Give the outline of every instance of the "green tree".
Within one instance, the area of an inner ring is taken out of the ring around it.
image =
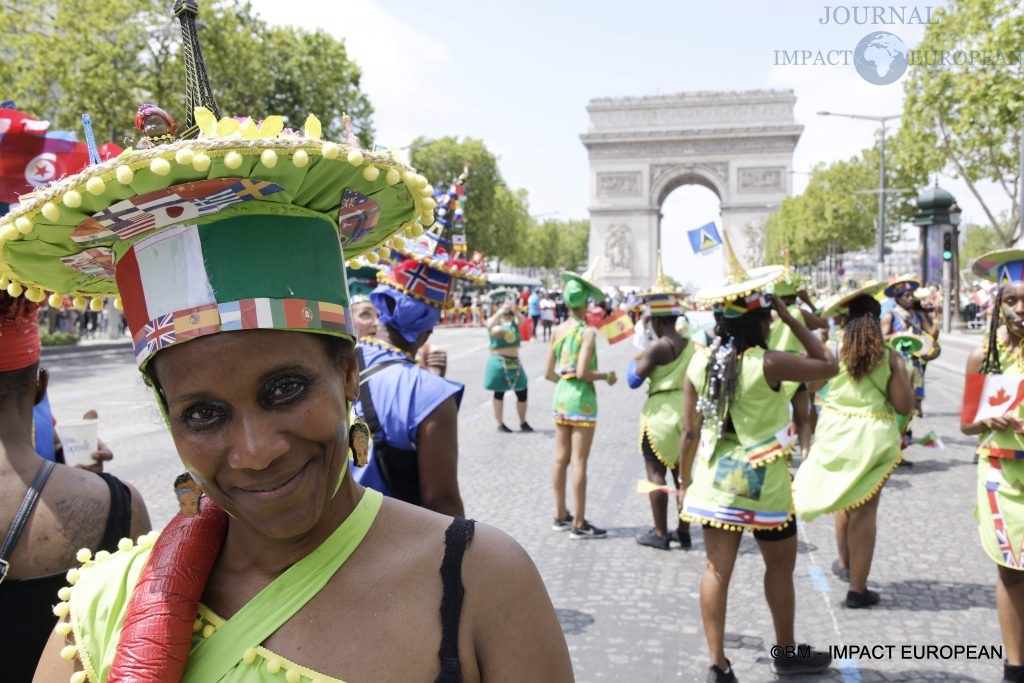
[[[990,227],[1007,247],[1022,237],[1019,231],[1020,206],[1016,190],[1020,181],[1018,153],[1024,117],[1024,67],[1018,58],[1024,49],[1024,15],[1017,0],[954,0],[946,6],[937,8],[917,50],[918,54],[931,56],[928,60],[913,60],[904,87],[906,94],[901,128],[894,143],[894,156],[900,163],[924,173],[946,172],[964,181],[971,193],[981,205]],[[1016,63],[1002,63],[953,65],[936,60],[935,51],[979,51],[995,60],[1000,53]],[[1010,220],[1004,223],[999,220],[997,208],[980,193],[980,185],[986,181],[992,183],[1010,202]]]
[[[1002,248],[1004,244],[1001,236],[990,227],[986,225],[970,224],[964,229],[964,243],[960,255],[960,263],[965,267],[972,263],[978,256],[994,250]]]
[[[110,0],[100,3],[83,0],[6,0],[0,13],[0,35],[4,36],[0,81],[6,85],[5,96],[26,112],[51,121],[54,128],[81,131],[80,114],[91,114],[98,141],[136,137],[132,122],[137,104],[150,101],[166,109],[180,123],[184,122],[185,83],[180,26],[165,0]],[[271,27],[257,16],[247,1],[224,0],[202,6],[200,38],[213,90],[222,115],[248,115],[258,119],[274,113],[286,116],[292,126],[299,129],[309,112],[319,116],[327,138],[345,139],[340,116],[347,111],[364,145],[372,142],[372,107],[360,88],[361,70],[348,57],[344,44],[322,31],[309,32],[291,27]]]

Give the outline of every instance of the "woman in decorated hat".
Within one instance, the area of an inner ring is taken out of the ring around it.
[[[902,457],[900,417],[909,415],[913,409],[913,393],[905,362],[900,354],[888,347],[883,339],[880,324],[881,306],[875,297],[885,285],[869,284],[844,296],[822,314],[827,318],[842,313],[844,318],[839,374],[829,381],[809,457],[802,463],[793,482],[795,511],[803,520],[810,521],[824,513],[834,513],[838,556],[832,571],[851,584],[844,604],[850,608],[868,607],[878,602],[879,594],[867,589],[867,580],[875,548],[877,511],[882,487]]]
[[[528,377],[519,357],[519,350],[521,339],[519,328],[522,321],[514,301],[505,299],[494,314],[485,323],[488,333],[491,353],[484,371],[484,389],[493,393],[492,407],[498,430],[504,433],[513,432],[503,421],[503,398],[506,391],[513,391],[517,399],[516,408],[521,432],[534,432],[526,420],[528,392]]]
[[[811,330],[828,330],[828,325],[826,321],[800,305],[801,300],[813,309],[813,304],[807,294],[802,277],[788,270],[781,280],[769,289],[776,296],[780,297],[791,314]],[[793,410],[793,418],[800,446],[801,456],[805,458],[810,448],[814,426],[813,407],[811,399],[813,386],[810,390],[806,383],[785,382],[782,389],[790,400]],[[778,316],[774,316],[766,347],[771,350],[800,354],[804,353],[804,349],[790,327],[783,322]]]
[[[1024,682],[1024,549],[1024,435],[1024,412],[1019,400],[999,399],[1000,394],[1018,397],[1024,368],[1024,251],[1011,249],[992,252],[978,258],[972,268],[979,278],[997,283],[998,287],[989,329],[983,344],[968,357],[961,430],[965,434],[978,436],[977,505],[975,513],[982,547],[997,566],[996,603],[1006,656],[1003,681]]]
[[[921,283],[914,278],[905,276],[885,288],[885,295],[893,300],[894,304],[888,312],[884,313],[881,319],[882,334],[887,341],[900,334],[911,334],[924,337],[926,335],[933,341],[938,338],[939,324],[932,317],[918,305],[914,295]],[[925,394],[924,379],[926,363],[917,355],[911,355],[910,359],[913,366],[912,378],[915,395],[915,414],[920,418],[923,414],[922,406]]]
[[[773,656],[772,667],[777,674],[820,672],[832,661],[827,653],[793,648],[795,601],[793,578],[797,546],[788,461],[792,438],[787,398],[780,389],[783,381],[807,382],[824,380],[836,374],[836,365],[817,338],[777,300],[762,291],[784,274],[781,266],[763,268],[749,275],[738,262],[726,238],[725,243],[730,275],[725,284],[697,292],[695,301],[714,304],[719,315],[715,339],[705,352],[695,354],[688,367],[685,388],[685,423],[681,447],[681,477],[685,492],[683,518],[702,524],[707,560],[701,583],[701,611],[711,662],[708,681],[728,682],[737,680],[723,651],[728,589],[743,530],[753,531],[765,563],[765,596],[775,624],[775,643],[783,647],[783,655]],[[806,351],[806,356],[766,350],[772,307],[795,334]]]
[[[606,531],[589,523],[585,517],[587,475],[586,469],[597,420],[597,400],[594,382],[602,380],[613,386],[616,381],[615,372],[597,372],[596,329],[585,323],[588,300],[603,301],[605,293],[590,282],[587,274],[562,273],[563,297],[570,314],[569,318],[555,329],[547,356],[545,377],[556,384],[553,401],[553,410],[556,429],[556,448],[553,478],[556,512],[553,527],[555,531],[570,530],[570,540],[604,538]],[[566,504],[566,478],[570,462],[573,467],[572,487],[576,516],[569,513]]]
[[[687,367],[694,353],[694,346],[677,331],[676,322],[683,314],[682,293],[674,290],[664,275],[659,251],[657,263],[657,275],[653,289],[640,295],[654,340],[648,345],[639,359],[630,362],[627,374],[629,386],[637,389],[648,379],[648,397],[641,410],[639,444],[644,460],[648,482],[657,488],[649,493],[655,528],[635,538],[638,544],[665,550],[670,549],[670,539],[678,542],[684,550],[691,547],[689,525],[676,514],[677,527],[673,534],[668,531],[666,473],[670,470],[676,489],[681,489],[678,474],[683,402],[683,386]]]
[[[358,348],[362,368],[360,397],[356,405],[356,414],[367,422],[373,437],[373,447],[368,465],[357,470],[356,477],[359,482],[410,503],[452,516],[465,514],[457,479],[458,460],[458,410],[464,388],[462,384],[444,378],[418,365],[415,360],[418,351],[427,341],[439,319],[442,309],[451,306],[452,263],[425,257],[413,258],[411,251],[392,268],[382,271],[378,277],[380,283],[369,296],[379,316],[377,336],[360,338]]]
[[[35,449],[33,409],[46,394],[50,374],[39,365],[40,345],[36,303],[1,292],[0,297],[0,526],[5,536],[0,551],[0,608],[6,628],[0,647],[5,679],[15,681],[30,681],[44,647],[58,620],[51,610],[58,591],[66,585],[65,573],[76,564],[75,553],[84,546],[95,551],[115,552],[123,535],[147,533],[151,528],[146,507],[137,489],[108,473],[96,473],[42,459]],[[53,431],[48,436],[52,454]]]
[[[322,140],[314,118],[297,134],[284,133],[281,119],[239,120],[198,113],[200,136],[128,153],[40,190],[0,221],[2,268],[14,291],[38,300],[47,290],[81,297],[119,294],[135,343],[136,357],[164,414],[184,467],[203,492],[198,515],[174,517],[160,535],[122,541],[110,557],[82,552],[53,612],[62,618],[36,673],[41,681],[187,681],[491,680],[515,672],[529,680],[572,680],[570,661],[558,621],[535,567],[516,542],[495,529],[412,506],[356,484],[349,472],[349,455],[364,460],[367,434],[350,421],[350,405],[359,395],[359,371],[349,315],[344,260],[376,248],[400,229],[415,232],[417,219],[432,220],[432,202],[426,180],[389,156]],[[180,7],[186,37],[195,38],[194,2]]]

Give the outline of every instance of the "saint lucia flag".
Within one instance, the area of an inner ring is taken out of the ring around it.
[[[692,249],[695,254],[699,254],[710,250],[722,244],[722,239],[713,221],[712,222],[687,232]]]

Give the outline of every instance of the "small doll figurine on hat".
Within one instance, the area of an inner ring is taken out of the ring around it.
[[[144,103],[139,105],[134,121],[134,127],[144,134],[136,145],[136,149],[146,149],[173,141],[175,137],[176,125],[171,116],[163,109],[153,104]]]

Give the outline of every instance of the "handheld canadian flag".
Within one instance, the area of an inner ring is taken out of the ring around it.
[[[606,337],[610,344],[614,344],[632,336],[634,328],[632,321],[627,315],[625,311],[618,311],[602,320],[598,329]]]
[[[961,415],[961,424],[972,424],[982,420],[1000,416],[1017,409],[1024,400],[1024,375],[994,375],[973,373],[966,376]]]

